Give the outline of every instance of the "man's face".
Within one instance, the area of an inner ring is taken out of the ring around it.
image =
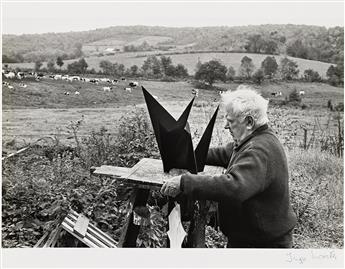
[[[240,118],[235,116],[233,112],[230,110],[228,110],[226,116],[226,124],[225,129],[229,129],[230,132],[235,142],[238,143],[248,135],[247,125],[246,122],[245,118]]]

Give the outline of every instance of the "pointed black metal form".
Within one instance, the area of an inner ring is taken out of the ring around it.
[[[194,100],[193,98],[177,121],[172,117],[144,87],[142,87],[145,100],[147,106],[162,159],[164,172],[169,172],[172,168],[185,169],[194,174],[203,171],[211,139],[212,133],[219,107],[218,106],[202,137],[197,147],[195,152],[194,152],[191,135],[188,122],[188,117],[190,113]]]

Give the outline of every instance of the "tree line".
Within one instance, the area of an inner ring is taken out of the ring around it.
[[[197,63],[197,69],[194,78],[212,86],[215,81],[219,80],[224,82],[238,79],[247,81],[251,80],[255,83],[260,84],[266,79],[291,80],[298,79],[300,70],[298,68],[298,64],[294,61],[286,57],[282,58],[278,64],[274,56],[268,56],[261,62],[261,66],[255,70],[255,67],[251,58],[245,55],[241,60],[241,64],[237,72],[232,66],[227,67],[217,60],[213,60],[203,63]],[[327,77],[327,82],[334,86],[340,86],[344,84],[343,70],[344,66],[335,65],[331,65],[327,71],[326,75]],[[309,82],[321,82],[322,78],[317,71],[310,69],[306,69],[303,74],[302,79]]]
[[[256,69],[251,58],[245,55],[241,60],[240,68],[236,71],[232,66],[227,67],[216,59],[203,63],[199,61],[196,65],[194,78],[211,86],[217,81],[232,81],[238,79],[245,81],[252,81],[259,84],[266,80],[276,79],[281,80],[291,80],[298,79],[300,71],[296,62],[286,57],[282,58],[278,64],[274,56],[267,56],[261,63],[260,67]],[[100,70],[98,73],[93,69],[89,70],[87,63],[83,57],[77,61],[68,64],[66,72],[69,74],[85,74],[87,73],[119,77],[123,76],[134,77],[139,77],[157,79],[183,79],[189,77],[187,68],[181,64],[174,65],[170,56],[159,56],[152,55],[147,57],[141,67],[133,65],[128,68],[125,65],[104,60],[99,63]],[[340,64],[336,65],[331,65],[326,72],[327,82],[334,86],[341,86],[344,84],[343,65]],[[35,62],[35,71],[40,71],[56,72],[55,63],[59,68],[60,72],[64,63],[61,57],[58,57],[55,62],[51,60],[47,64],[47,69],[41,69],[42,63],[39,61]],[[322,78],[318,72],[311,69],[306,69],[302,75],[302,79],[309,82],[321,82]]]

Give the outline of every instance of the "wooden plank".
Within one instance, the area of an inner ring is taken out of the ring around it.
[[[100,167],[96,167],[96,168],[93,172],[93,174],[98,175],[108,175],[116,177],[127,177],[130,173],[131,168],[122,167],[118,167],[112,166],[103,165]]]
[[[86,232],[89,224],[89,219],[82,215],[79,215],[78,219],[77,220],[75,225],[74,226],[74,232],[78,234],[79,236],[84,237],[85,237]]]
[[[133,223],[133,209],[138,206],[146,206],[147,201],[149,194],[150,191],[145,189],[134,189],[131,196],[130,203],[130,209],[127,214],[126,219],[118,245],[118,247],[136,247],[136,240],[140,230],[140,226]]]
[[[113,177],[114,179],[129,183],[133,186],[148,189],[159,189],[163,185],[164,181],[176,175],[182,174],[187,171],[182,169],[174,170],[179,173],[164,173],[162,161],[158,159],[144,158],[129,170],[124,169],[123,167],[117,167],[111,168],[111,166],[101,166],[95,170],[94,174],[101,175],[105,175]],[[223,172],[224,168],[215,166],[205,166],[204,171],[198,174],[212,175],[219,174]]]

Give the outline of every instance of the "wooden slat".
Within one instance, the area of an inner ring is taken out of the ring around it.
[[[82,237],[86,237],[85,236],[89,223],[89,219],[82,215],[79,215],[79,216],[74,226],[74,232],[80,236]]]
[[[83,241],[82,239],[87,239],[97,246],[98,247],[109,247],[111,248],[116,247],[116,241],[99,229],[89,222],[88,226],[86,227],[87,229],[84,236],[82,236],[79,234],[75,233],[75,226],[79,218],[79,214],[74,211],[71,211],[65,219],[64,222],[70,227],[72,232],[71,233],[80,240]],[[96,247],[94,246],[89,246],[92,247]],[[87,244],[86,242],[83,243]]]
[[[86,244],[86,245],[90,247],[95,248],[100,247],[94,243],[87,238],[82,238],[74,234],[73,229],[68,221],[64,221],[62,224],[62,227],[68,232],[81,241]]]
[[[73,226],[74,225],[71,221],[70,219],[67,219],[63,222],[69,227],[65,227],[69,229],[67,231],[71,233],[72,235],[78,239],[83,242],[90,247],[108,247],[102,243],[96,240],[92,237],[90,235],[86,234],[87,235],[83,238],[78,235],[74,233]],[[90,244],[91,242],[91,246]]]
[[[40,245],[46,240],[49,235],[49,232],[46,232],[39,240],[34,246],[34,248],[38,248],[42,246]]]
[[[88,231],[90,230],[94,233],[99,234],[107,240],[109,245],[115,245],[118,243],[115,240],[105,233],[100,229],[98,228],[90,222],[88,227]],[[69,217],[72,218],[73,221],[76,221],[78,215],[79,214],[72,210],[73,214],[69,214]]]

